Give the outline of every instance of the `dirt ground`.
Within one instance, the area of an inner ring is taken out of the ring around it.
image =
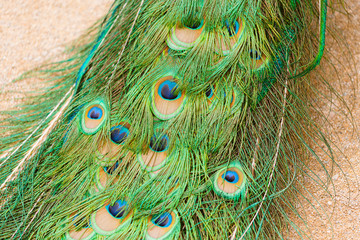
[[[354,124],[360,123],[359,89],[355,88],[356,75],[360,75],[360,72],[353,66],[360,65],[360,0],[345,0],[350,16],[346,16],[340,13],[335,13],[329,10],[330,18],[330,23],[335,31],[334,35],[341,41],[347,39],[348,45],[339,45],[333,40],[328,40],[329,52],[326,57],[332,62],[338,70],[337,75],[325,68],[325,74],[336,89],[352,108],[353,123],[342,111],[346,108],[334,105],[326,104],[320,107],[323,112],[327,114],[329,120],[327,124],[331,130],[329,134],[337,147],[337,163],[340,167],[335,167],[332,176],[335,191],[330,187],[331,196],[311,181],[303,180],[303,184],[309,191],[302,193],[306,196],[311,196],[309,201],[301,199],[298,206],[306,221],[311,239],[334,239],[341,240],[360,239],[360,205],[359,186],[360,164],[359,141],[354,133]],[[32,87],[32,83],[28,81],[20,84],[10,84],[11,80],[28,70],[49,59],[53,59],[64,51],[66,44],[77,38],[100,17],[107,12],[112,0],[0,0],[0,89],[1,93],[0,110],[6,109],[10,106],[14,106],[23,95],[12,91],[24,91]],[[324,171],[314,162],[311,167],[320,177],[324,177]],[[286,239],[298,239],[292,231]],[[316,212],[315,208],[321,210]]]

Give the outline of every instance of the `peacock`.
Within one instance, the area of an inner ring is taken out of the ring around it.
[[[193,239],[284,239],[289,228],[294,228],[301,238],[308,238],[307,233],[296,226],[289,215],[298,211],[295,206],[297,191],[296,176],[306,168],[304,156],[317,155],[309,143],[316,139],[325,143],[325,151],[332,151],[326,139],[312,119],[307,97],[311,84],[308,74],[319,64],[324,52],[328,0],[169,0],[115,0],[106,16],[99,20],[73,48],[68,59],[43,66],[22,76],[46,79],[47,88],[30,96],[25,103],[15,110],[4,112],[1,120],[0,159],[0,239],[61,239],[65,240],[138,239],[148,240]]]

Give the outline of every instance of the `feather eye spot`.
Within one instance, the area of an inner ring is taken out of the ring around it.
[[[239,180],[239,175],[234,171],[226,171],[222,176],[223,179],[230,183],[237,183]]]
[[[174,100],[179,99],[181,96],[181,92],[177,91],[178,86],[176,82],[174,81],[169,80],[165,80],[164,82],[160,84],[158,91],[158,94],[165,100],[171,101]]]
[[[261,52],[256,50],[250,50],[250,57],[255,60],[260,60],[261,58]]]
[[[79,214],[74,213],[69,216],[69,217],[74,223],[70,228],[65,234],[65,237],[60,239],[66,239],[73,240],[78,239],[76,240],[84,239],[82,240],[91,239],[95,238],[96,233],[93,231],[91,221],[89,218],[86,222],[84,217],[80,219],[76,219],[79,217]],[[78,229],[80,224],[84,226],[79,229]],[[86,223],[85,227],[84,223]]]
[[[207,102],[209,106],[211,106],[213,107],[210,107],[210,111],[214,106],[213,102],[214,103],[216,99],[215,98],[216,94],[216,90],[215,86],[209,85],[211,86],[208,86],[206,90],[205,95],[207,98]]]
[[[168,159],[170,141],[168,136],[161,127],[155,127],[154,131],[154,135],[150,139],[149,144],[145,147],[145,151],[138,154],[137,156],[137,160],[140,164],[143,169],[147,171],[155,174],[159,170],[167,163]]]
[[[155,225],[162,228],[165,228],[170,226],[172,222],[172,218],[171,214],[170,214],[166,212],[158,216],[154,216],[151,221]]]
[[[200,38],[204,30],[205,22],[198,14],[191,16],[185,17],[178,23],[174,26],[170,33],[168,37],[167,42],[168,47],[174,50],[179,51],[185,51],[195,46]]]
[[[118,168],[119,164],[117,161],[113,166],[109,167],[104,167],[104,172],[105,172],[110,175],[113,175],[111,174],[115,173],[116,169]]]
[[[233,91],[232,90],[230,102],[230,107],[233,107],[235,102],[235,92]],[[225,99],[227,95],[225,91],[224,90],[224,94],[222,95],[224,95],[224,99]]]
[[[97,234],[104,236],[113,236],[113,234],[127,231],[127,230],[130,225],[132,221],[133,211],[127,207],[129,207],[127,202],[123,200],[117,200],[114,204],[110,205],[110,201],[108,201],[99,209],[91,215],[91,219],[92,227]]]
[[[80,222],[83,222],[85,218],[84,217],[80,219],[77,219],[79,215],[80,214],[76,214],[73,218],[72,220],[74,223],[72,224],[76,227],[78,227]],[[90,224],[88,221],[87,224],[82,228],[90,228]]]
[[[128,122],[124,121],[111,125],[111,127],[108,136],[109,139],[103,139],[98,143],[98,147],[96,152],[98,163],[103,166],[108,166],[109,162],[112,164],[118,160],[118,156],[120,155],[120,151],[123,147],[123,145],[127,140],[131,133],[130,132],[131,126]]]
[[[229,199],[235,200],[240,198],[240,197],[245,195],[246,189],[247,180],[244,172],[241,167],[240,163],[234,162],[228,165],[217,171],[213,177],[213,187],[216,194],[224,198]]]
[[[109,214],[115,218],[120,219],[124,217],[124,213],[126,212],[128,206],[126,201],[118,200],[112,205],[109,205],[105,208],[108,210]]]
[[[191,22],[191,23],[186,22],[182,24],[187,28],[193,30],[197,30],[202,28],[204,24],[204,20],[197,19],[192,21]]]
[[[268,62],[266,55],[262,52],[263,51],[251,49],[249,53],[252,60],[252,64],[254,68],[254,70],[257,70],[263,68]]]
[[[120,144],[124,143],[124,142],[129,135],[129,129],[125,126],[119,125],[111,128],[111,132],[110,136],[113,143],[114,142],[116,144]]]
[[[81,131],[85,134],[90,135],[95,134],[104,124],[108,114],[106,102],[102,99],[100,98],[88,104],[83,108],[82,109],[78,116],[79,127]]]
[[[233,90],[230,103],[230,107],[233,107],[235,103],[235,94]]]
[[[154,135],[151,139],[150,142],[150,148],[155,152],[163,152],[167,150],[168,149],[168,145],[169,139],[167,135],[162,136],[160,139],[156,138],[158,137]]]
[[[231,37],[235,35],[237,35],[238,31],[239,33],[240,25],[238,21],[234,21],[233,24],[230,25],[228,21],[226,19],[225,23],[229,36]]]
[[[181,225],[180,224],[180,220],[178,216],[178,214],[176,210],[175,210],[171,212],[166,212],[160,215],[150,216],[148,219],[148,228],[147,233],[145,239],[148,240],[152,240],[159,239],[157,240],[174,239],[178,239],[179,237]]]
[[[222,25],[220,36],[221,36],[218,41],[217,39],[216,46],[216,52],[225,56],[229,54],[231,52],[235,45],[237,45],[243,42],[244,36],[244,28],[245,24],[242,18],[240,16],[239,18],[235,20],[235,19],[230,21],[229,19],[224,21]]]
[[[205,93],[206,97],[210,99],[212,98],[214,94],[212,88],[213,87],[208,87]]]
[[[94,106],[90,108],[88,112],[88,118],[96,120],[101,119],[101,118],[103,114],[103,112],[101,108],[97,106]]]
[[[179,90],[178,79],[174,78],[174,76],[170,75],[161,78],[157,81],[154,84],[151,95],[151,109],[154,115],[161,120],[167,120],[176,116],[183,110],[186,101],[186,97],[185,90]]]

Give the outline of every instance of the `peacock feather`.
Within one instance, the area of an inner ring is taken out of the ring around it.
[[[35,76],[47,79],[51,87],[29,99],[27,104],[15,111],[9,111],[0,124],[8,127],[1,132],[6,136],[0,139],[0,194],[1,239],[147,239],[284,239],[288,227],[293,227],[303,239],[308,237],[289,217],[289,212],[297,214],[294,197],[299,191],[295,182],[298,172],[306,170],[305,156],[318,157],[309,143],[318,140],[325,144],[324,151],[331,155],[331,148],[323,134],[312,119],[306,93],[311,85],[307,75],[319,64],[324,52],[327,10],[327,0],[245,0],[196,0],[169,1],[165,0],[115,0],[106,16],[89,30],[89,37],[81,39],[68,60],[47,65],[37,71],[26,73],[24,77]]]

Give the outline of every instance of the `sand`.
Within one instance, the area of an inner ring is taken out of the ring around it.
[[[334,75],[334,71],[329,70],[328,79],[347,101],[352,108],[353,122],[349,120],[343,112],[344,108],[326,104],[320,106],[321,110],[327,114],[329,121],[327,125],[331,130],[329,134],[334,142],[339,148],[337,155],[337,163],[340,168],[335,168],[332,177],[335,191],[330,187],[331,197],[313,182],[302,179],[309,193],[303,193],[308,196],[312,194],[317,201],[313,199],[309,202],[301,200],[298,208],[304,215],[307,222],[311,239],[360,239],[360,213],[358,176],[360,175],[360,145],[356,137],[352,123],[357,124],[360,118],[359,100],[353,97],[359,97],[358,89],[354,89],[354,82],[359,71],[353,68],[357,65],[360,66],[360,0],[345,0],[349,11],[352,16],[347,17],[338,13],[330,12],[330,23],[340,32],[335,34],[340,37],[342,32],[349,43],[347,50],[343,45],[339,46],[332,40],[328,41],[330,52],[327,56],[336,66],[339,71],[339,76]],[[0,0],[0,90],[7,93],[1,93],[0,110],[4,110],[20,102],[23,94],[11,92],[30,90],[34,82],[28,81],[17,84],[10,83],[15,77],[49,59],[53,59],[63,52],[67,44],[78,37],[100,17],[105,14],[112,1],[107,0]],[[315,173],[324,178],[324,171],[315,162],[310,164]],[[294,234],[289,234],[287,239],[298,239]],[[327,211],[316,212],[312,206],[320,210],[320,206]],[[352,62],[343,59],[348,56],[352,56]],[[330,165],[330,161],[325,163]]]

